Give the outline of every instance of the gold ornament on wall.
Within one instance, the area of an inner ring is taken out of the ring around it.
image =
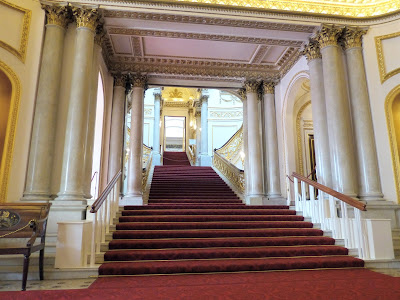
[[[384,53],[383,48],[382,41],[389,39],[400,37],[400,32],[396,32],[391,34],[380,36],[375,37],[376,50],[379,68],[380,77],[381,83],[382,83],[391,77],[399,73],[400,73],[400,68],[396,68],[392,70],[388,71],[386,68]]]

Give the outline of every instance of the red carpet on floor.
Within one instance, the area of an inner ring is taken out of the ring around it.
[[[122,275],[135,275],[230,272],[331,268],[352,268],[365,266],[363,261],[348,255],[348,249],[334,244],[335,240],[324,235],[323,231],[313,227],[312,223],[308,222],[284,205],[270,205],[252,206],[244,205],[238,197],[211,167],[197,167],[177,165],[171,160],[169,165],[155,167],[150,190],[148,206],[125,206],[104,258],[104,262],[99,269],[99,275],[109,276]],[[167,152],[164,157],[176,157],[185,153]]]
[[[180,152],[164,151],[163,154],[163,165],[181,165],[190,166],[190,163],[185,152]]]
[[[177,275],[110,277],[98,278],[88,289],[32,291],[18,292],[0,292],[0,299],[5,300],[50,300],[55,299],[59,300],[68,299],[109,299],[172,300],[188,299],[193,300],[213,299],[258,300],[270,299],[283,300],[367,300],[394,300],[400,299],[400,278],[395,278],[363,269],[333,269],[327,270],[285,271],[252,273],[216,274]]]

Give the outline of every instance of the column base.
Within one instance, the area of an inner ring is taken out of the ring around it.
[[[400,205],[394,203],[390,201],[383,200],[378,200],[376,201],[369,201],[365,204],[367,204],[367,211],[363,212],[362,217],[366,219],[390,219],[392,228],[400,228]]]
[[[143,205],[143,195],[138,195],[126,194],[119,202],[119,206],[134,205]]]
[[[153,166],[157,166],[161,165],[161,154],[157,152],[158,153],[154,152],[153,151],[152,158],[152,164]]]
[[[384,197],[383,199],[383,194],[379,193],[375,194],[369,195],[360,195],[358,196],[359,200],[364,201],[366,201],[368,203],[371,201],[385,201]]]
[[[264,196],[262,195],[246,195],[245,199],[245,203],[248,205],[263,205],[263,200]]]
[[[40,202],[46,202],[53,199],[52,195],[45,193],[38,192],[36,193],[24,193],[22,198],[19,200],[29,202],[31,201]]]
[[[212,164],[212,160],[211,156],[207,155],[200,155],[199,160],[200,160],[200,164],[198,165],[203,166],[211,166]]]
[[[269,195],[263,199],[263,205],[287,205],[287,199],[283,197],[280,195]]]

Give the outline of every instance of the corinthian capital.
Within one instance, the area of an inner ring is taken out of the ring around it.
[[[131,78],[132,87],[140,87],[144,89],[147,89],[147,76],[143,75],[133,75]]]
[[[276,83],[274,82],[263,82],[263,93],[266,94],[274,94]]]
[[[333,45],[337,45],[338,43],[338,39],[342,33],[343,32],[343,28],[339,28],[332,25],[332,26],[327,25],[323,25],[321,29],[316,37],[316,39],[318,42],[321,49],[328,46]]]
[[[71,16],[70,11],[69,11],[67,6],[46,5],[42,4],[42,8],[45,10],[47,23],[45,24],[52,25],[57,25],[61,27],[66,28],[69,22],[71,22]]]
[[[201,95],[200,100],[201,105],[203,102],[207,102],[209,97],[209,95]]]
[[[309,42],[304,48],[302,52],[303,55],[305,55],[308,61],[315,59],[321,58],[322,57],[320,51],[319,45],[317,41],[313,40],[310,40]]]
[[[162,100],[162,96],[161,93],[154,93],[154,99],[160,101]]]
[[[88,9],[73,7],[72,9],[74,17],[75,17],[77,25],[77,28],[84,27],[89,29],[95,32],[97,27],[99,14],[97,9]]]
[[[246,93],[258,93],[260,83],[256,81],[247,81],[244,83],[244,87],[246,91]]]
[[[127,75],[120,74],[116,74],[115,76],[114,74],[114,85],[116,86],[120,86],[124,87],[126,86],[127,76]]]
[[[242,100],[243,101],[247,99],[246,90],[245,88],[242,88],[238,90],[238,93],[240,97]]]
[[[362,47],[362,36],[367,32],[366,30],[362,30],[358,28],[348,28],[346,27],[344,31],[343,38],[343,44],[345,49],[355,48],[358,47]]]

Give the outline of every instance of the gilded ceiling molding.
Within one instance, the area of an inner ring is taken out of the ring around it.
[[[1,47],[15,56],[19,59],[24,63],[25,63],[30,27],[31,17],[32,11],[8,2],[4,0],[0,0],[0,4],[2,4],[10,8],[23,13],[22,26],[19,49],[17,49],[3,41],[0,40],[0,47]]]
[[[321,59],[322,57],[319,46],[318,42],[314,40],[310,40],[308,44],[306,45],[301,53],[303,55],[307,57],[305,58],[309,61],[316,59]]]
[[[181,107],[185,108],[189,108],[190,106],[190,102],[172,101],[164,101],[164,106],[167,107],[173,107],[178,108],[176,107],[183,108]]]
[[[74,7],[72,7],[72,11],[77,23],[77,28],[81,28],[82,27],[87,28],[93,31],[94,32],[96,32],[96,28],[98,24],[99,13],[97,9],[89,9]]]
[[[400,73],[400,68],[397,68],[387,72],[386,68],[385,59],[383,50],[382,41],[388,39],[395,38],[400,36],[400,32],[396,32],[391,34],[380,36],[375,37],[375,41],[377,57],[378,61],[379,70],[381,83],[385,82],[386,80],[399,73]]]
[[[278,46],[282,46],[301,47],[303,41],[281,40],[277,39],[259,38],[239,36],[224,35],[212,34],[208,34],[185,32],[164,31],[148,30],[137,29],[117,27],[108,27],[107,30],[109,34],[113,34],[135,36],[165,37],[170,38],[189,39],[204,40],[213,41],[236,42],[242,43],[263,44]]]
[[[260,85],[260,83],[256,81],[246,81],[244,84],[244,88],[246,89],[246,93],[258,93]]]
[[[210,18],[212,17],[182,15],[174,14],[163,14],[148,12],[144,13],[140,12],[122,11],[110,10],[104,10],[104,18],[123,18],[143,20],[161,21],[165,22],[180,23],[198,24],[205,25],[212,25],[233,27],[263,29],[284,31],[313,33],[315,26],[311,26],[296,24],[275,23],[271,22],[253,21],[232,19]]]
[[[350,27],[346,27],[342,36],[342,39],[343,45],[346,50],[351,48],[362,47],[362,38],[367,32],[367,30],[365,30],[358,28]]]
[[[322,49],[325,47],[338,45],[338,40],[341,35],[343,31],[343,28],[336,27],[333,25],[323,25],[321,29],[318,33],[316,37],[316,39],[319,43],[320,49]]]
[[[132,87],[138,87],[142,88],[147,89],[147,76],[143,75],[132,75],[131,77],[131,81]]]
[[[64,6],[48,5],[42,4],[42,9],[46,10],[45,11],[46,17],[46,25],[55,25],[59,26],[63,28],[67,28],[68,24],[72,21],[70,10],[69,11],[68,6]]]
[[[273,94],[275,93],[275,89],[276,83],[274,82],[263,82],[263,93],[266,94]]]
[[[114,86],[118,86],[125,87],[127,82],[127,75],[123,74],[115,74],[114,77]]]

